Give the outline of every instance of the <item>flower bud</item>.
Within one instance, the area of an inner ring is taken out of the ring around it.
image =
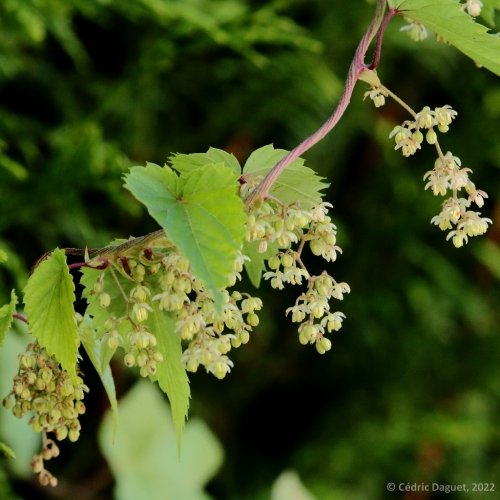
[[[449,128],[449,126],[448,125],[438,124],[438,128],[440,132],[444,133],[448,132]]]
[[[35,384],[37,377],[36,373],[32,371],[31,371],[26,374],[27,382],[31,385]]]
[[[71,428],[68,432],[68,437],[71,442],[75,442],[78,440],[80,436],[80,432],[76,430],[72,429]]]
[[[139,367],[144,367],[148,361],[148,357],[146,353],[142,352],[137,355],[136,362]]]
[[[155,351],[153,355],[153,359],[157,362],[162,362],[164,358],[163,359],[163,355],[160,352],[156,351]]]
[[[5,408],[8,409],[12,407],[14,403],[13,398],[12,398],[9,396],[8,396],[3,399],[3,403],[2,403]]]
[[[315,344],[316,349],[319,354],[324,354],[326,352],[324,348],[318,343]]]
[[[197,371],[199,365],[197,361],[196,363],[196,360],[192,358],[190,358],[188,362],[186,367],[188,371],[193,372],[193,373]]]
[[[114,335],[109,337],[107,343],[109,348],[111,349],[115,349],[118,347],[119,343],[119,337]],[[113,333],[115,333],[114,331]]]
[[[75,404],[75,409],[77,412],[77,413],[81,415],[85,413],[86,409],[85,404],[81,401],[77,401]]]
[[[236,337],[231,339],[231,345],[235,348],[236,348],[240,347],[242,343],[240,339]]]
[[[96,281],[93,287],[93,291],[97,294],[101,294],[103,291],[103,286],[101,282],[100,281]]]
[[[57,478],[53,476],[51,476],[49,480],[49,485],[52,487],[56,487],[58,483],[58,482]]]
[[[145,378],[149,376],[149,369],[147,365],[145,365],[140,368],[140,373],[141,377]]]
[[[426,141],[430,144],[435,144],[435,143],[437,140],[437,136],[436,132],[432,129],[429,129],[427,133],[426,134]]]
[[[294,262],[294,258],[290,254],[286,253],[282,255],[281,260],[283,267],[288,268],[292,267]]]
[[[248,313],[247,318],[247,323],[250,325],[255,327],[256,326],[259,324],[259,320],[258,316],[255,313],[251,312],[253,313]]]
[[[35,384],[36,388],[41,391],[45,390],[46,388],[46,384],[42,378],[37,378]]]
[[[423,142],[423,135],[421,131],[420,130],[416,130],[412,135],[413,140],[420,144]]]
[[[132,352],[128,352],[125,356],[124,358],[124,362],[127,367],[133,367],[135,364],[135,358]]]
[[[100,294],[99,298],[99,302],[100,306],[105,308],[109,306],[111,300],[110,295],[104,292]]]
[[[328,338],[324,337],[323,337],[320,342],[321,347],[326,351],[328,351],[330,350],[332,346],[331,342]]]
[[[246,330],[244,330],[240,332],[240,339],[242,344],[246,344],[249,342],[250,336],[249,332]]]
[[[68,429],[66,426],[62,426],[58,428],[55,431],[56,438],[60,441],[64,440],[68,435]]]
[[[268,260],[268,265],[270,269],[275,270],[279,268],[280,266],[280,258],[276,255],[275,255]]]

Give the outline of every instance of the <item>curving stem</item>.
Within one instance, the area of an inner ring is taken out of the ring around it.
[[[267,199],[269,190],[283,170],[297,158],[326,136],[337,123],[345,111],[350,101],[354,88],[355,84],[363,70],[375,67],[378,63],[383,30],[381,31],[377,45],[374,61],[372,65],[366,65],[364,62],[365,55],[372,40],[381,26],[385,27],[388,21],[397,13],[397,9],[391,9],[384,21],[384,13],[387,0],[377,0],[376,10],[372,21],[366,33],[362,39],[357,49],[353,60],[350,66],[346,82],[343,93],[336,109],[327,121],[312,135],[306,139],[286,155],[282,160],[278,162],[262,181],[250,194],[245,201],[245,206],[249,206],[258,200],[263,200]]]

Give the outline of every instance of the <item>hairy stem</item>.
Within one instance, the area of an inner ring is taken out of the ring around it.
[[[326,136],[332,130],[344,113],[350,101],[354,88],[355,84],[358,79],[361,72],[369,66],[364,63],[364,58],[370,44],[382,23],[386,4],[386,0],[378,0],[374,17],[366,33],[362,39],[357,49],[349,70],[343,93],[336,109],[327,121],[316,132],[301,143],[276,164],[264,179],[245,200],[245,206],[251,206],[255,201],[266,199],[270,188],[284,169],[302,154]]]

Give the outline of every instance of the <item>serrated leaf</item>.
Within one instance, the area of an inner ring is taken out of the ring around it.
[[[0,347],[2,347],[7,332],[10,330],[13,319],[13,314],[15,314],[16,308],[18,301],[17,297],[14,290],[12,290],[11,295],[11,300],[9,304],[6,304],[0,308]]]
[[[186,174],[196,169],[209,164],[219,164],[221,163],[231,168],[235,174],[240,175],[241,173],[241,167],[234,155],[222,150],[214,148],[210,148],[205,154],[200,153],[190,154],[189,155],[179,154],[173,156],[168,159],[173,168],[182,174]]]
[[[109,365],[109,360],[103,372],[102,370],[100,361],[102,344],[100,341],[96,341],[92,325],[92,320],[87,314],[78,329],[79,337],[86,352],[93,365],[100,377],[110,402],[113,418],[113,439],[114,439],[116,432],[118,420],[117,414],[118,408],[115,385],[110,366]]]
[[[452,0],[405,0],[398,3],[398,9],[402,15],[422,24],[436,32],[477,63],[482,65],[494,73],[500,76],[500,37],[488,34],[488,28],[476,22],[470,16],[460,9],[460,4]]]
[[[228,275],[232,272],[233,264],[245,234],[244,224],[246,219],[243,209],[243,203],[237,194],[238,178],[230,168],[221,164],[204,166],[190,172],[184,177],[179,177],[168,167],[161,168],[153,164],[148,164],[146,168],[133,167],[127,176],[125,187],[131,191],[138,200],[145,204],[149,212],[165,231],[166,235],[185,257],[190,261],[194,275],[202,280],[208,290],[212,291],[217,306],[221,308],[222,298],[220,291],[228,285]]]
[[[176,321],[174,317],[160,310],[158,300],[152,303],[153,311],[149,314],[146,324],[152,333],[156,336],[157,342],[156,350],[162,354],[164,360],[157,364],[157,370],[156,375],[159,386],[168,396],[170,403],[177,436],[178,452],[180,454],[182,438],[182,431],[188,414],[190,391],[188,376],[182,362],[182,348],[180,335],[175,332]]]
[[[73,383],[77,385],[76,374],[76,367],[78,347],[78,338],[77,329],[74,319],[74,311],[73,304],[75,300],[73,280],[67,265],[64,250],[56,249],[47,259],[41,262],[30,277],[24,291],[24,303],[29,322],[32,335],[37,338],[40,345],[46,349],[49,356],[54,355],[63,368],[67,371]]]
[[[298,158],[288,166],[283,171],[270,189],[269,194],[283,203],[288,204],[299,202],[303,209],[309,209],[321,203],[323,195],[320,191],[328,187],[328,184],[322,182],[322,178],[312,170],[304,166],[304,159]],[[243,176],[247,181],[257,177],[264,177],[289,151],[278,149],[276,151],[272,145],[267,145],[253,152],[250,156],[245,164],[243,171]]]
[[[8,458],[15,458],[15,454],[13,450],[5,444],[2,442],[0,442],[0,453],[1,453]]]
[[[259,254],[258,249],[260,242],[258,241],[249,242],[245,241],[241,252],[251,258],[250,262],[245,261],[244,265],[247,273],[252,284],[257,288],[260,286],[263,271],[266,271],[265,261],[275,255],[279,249],[279,245],[277,241],[268,244],[267,251]]]

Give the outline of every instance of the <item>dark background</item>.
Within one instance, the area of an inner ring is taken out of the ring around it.
[[[319,273],[326,266],[335,279],[348,282],[353,292],[337,307],[347,315],[343,328],[332,336],[332,351],[320,357],[311,346],[300,346],[295,327],[283,313],[295,300],[297,289],[273,290],[265,283],[256,294],[265,301],[260,324],[248,345],[231,354],[236,368],[223,382],[202,372],[191,376],[192,401],[189,415],[204,419],[222,442],[226,455],[223,467],[206,489],[216,500],[267,499],[272,482],[285,468],[295,468],[310,491],[319,499],[437,498],[484,498],[479,494],[387,494],[386,482],[454,484],[484,482],[500,484],[500,409],[499,246],[500,89],[498,76],[476,66],[452,47],[437,43],[432,35],[418,44],[399,32],[403,19],[392,20],[384,40],[379,74],[383,83],[416,110],[450,104],[459,114],[440,144],[473,170],[472,180],[490,196],[481,212],[494,221],[486,236],[474,238],[464,248],[456,249],[429,219],[438,214],[443,200],[424,190],[423,174],[435,164],[435,150],[426,146],[413,157],[404,159],[388,136],[393,127],[410,117],[392,100],[379,110],[362,98],[367,86],[358,82],[350,108],[332,133],[305,156],[308,165],[331,182],[327,195],[344,253],[333,265],[311,259],[306,264]],[[5,0],[0,3],[0,247],[9,253],[9,261],[0,268],[0,300],[5,304],[12,288],[22,291],[30,267],[42,253],[57,247],[101,247],[116,237],[138,236],[158,228],[143,208],[122,187],[122,174],[131,166],[151,161],[162,164],[171,153],[204,152],[211,146],[233,152],[242,164],[251,151],[268,143],[288,150],[317,129],[335,108],[350,61],[375,9],[373,3],[363,1],[139,0]],[[2,460],[4,499],[113,499],[113,477],[96,445],[96,431],[108,403],[87,359],[82,364],[90,389],[80,442],[62,447],[63,457],[50,464],[64,488],[40,489],[34,477],[18,475]],[[113,366],[119,395],[123,395],[135,380],[118,361]]]

